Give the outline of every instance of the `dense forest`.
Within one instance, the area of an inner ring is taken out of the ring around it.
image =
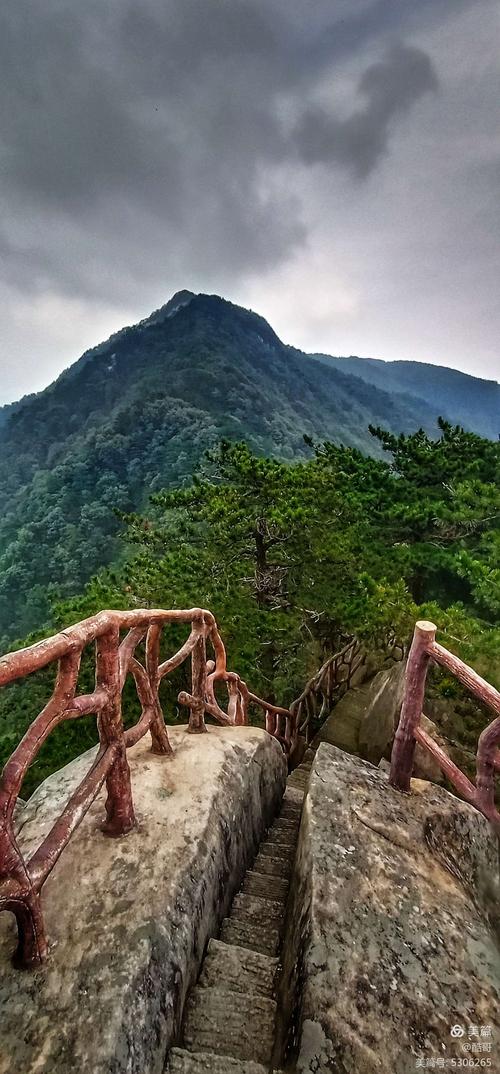
[[[0,647],[4,652],[18,638],[49,621],[54,600],[79,593],[94,573],[124,555],[115,508],[124,513],[145,510],[152,492],[187,485],[204,453],[223,439],[246,442],[255,452],[285,461],[307,457],[303,433],[317,441],[328,440],[381,458],[381,443],[367,432],[370,421],[396,434],[423,428],[430,434],[437,432],[437,413],[448,414],[446,400],[451,381],[463,423],[474,431],[484,431],[478,419],[484,397],[484,383],[451,370],[430,371],[423,367],[423,378],[406,383],[388,365],[375,386],[347,359],[317,359],[283,344],[264,319],[217,297],[181,292],[140,324],[124,329],[83,356],[44,391],[0,411]],[[492,408],[498,407],[498,396],[491,392]]]
[[[247,443],[222,440],[200,459],[194,478],[180,487],[155,490],[145,510],[131,513],[118,498],[114,517],[125,552],[115,566],[100,570],[76,597],[66,598],[55,590],[45,631],[69,624],[104,607],[175,607],[203,605],[214,611],[227,644],[230,664],[262,695],[289,704],[326,653],[334,652],[346,637],[356,634],[376,650],[392,633],[406,642],[418,615],[436,620],[443,641],[500,686],[500,444],[440,420],[439,435],[434,439],[422,430],[406,436],[373,426],[369,432],[378,450],[369,456],[354,447],[306,439],[300,460],[286,461],[256,453]],[[53,672],[45,672],[0,692],[0,761],[5,759],[50,692]],[[95,719],[87,718],[61,726],[50,738],[29,773],[27,792],[46,774],[95,741]],[[165,686],[163,700],[168,721],[179,717],[175,698],[186,674],[181,668]],[[94,672],[90,653],[82,666],[82,681],[89,686]],[[127,718],[133,715],[132,691],[126,700]],[[167,646],[180,639],[173,633],[164,640]],[[452,690],[454,685],[443,678],[441,689]]]

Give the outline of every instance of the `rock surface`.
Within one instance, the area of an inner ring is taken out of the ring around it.
[[[314,761],[299,839],[292,916],[295,943],[290,944],[285,971],[288,991],[301,984],[302,998],[297,1018],[296,1038],[299,1074],[411,1074],[428,1060],[446,1059],[445,1067],[472,1066],[471,1059],[490,1059],[492,1072],[500,1065],[500,950],[488,919],[489,907],[484,899],[480,877],[498,878],[498,843],[484,817],[440,787],[414,780],[410,797],[391,789],[383,772],[328,745],[321,745]],[[475,1054],[462,1046],[479,1041],[492,1049]],[[464,1038],[452,1036],[451,1028],[458,1025],[466,1032]]]
[[[377,766],[383,757],[389,761],[395,733],[398,725],[404,690],[405,662],[401,661],[380,671],[364,688],[364,709],[359,720],[358,743],[358,752],[362,758]],[[425,749],[417,744],[415,752],[414,773],[416,777],[440,784],[445,782],[439,765]],[[449,753],[448,743],[439,734],[435,724],[424,715],[421,716],[421,726],[445,751]],[[343,743],[335,742],[341,747]]]
[[[400,662],[387,669],[383,669],[371,680],[367,694],[365,709],[361,720],[359,732],[359,753],[371,763],[377,765],[390,749],[398,722],[403,697],[405,664]]]
[[[311,744],[314,750],[322,742],[326,742],[339,748],[348,753],[359,754],[359,737],[361,724],[371,697],[370,682],[361,686],[350,688],[337,703],[314,738]]]
[[[169,729],[175,752],[173,760],[152,755],[146,739],[128,751],[138,828],[120,840],[107,839],[98,829],[103,817],[103,796],[98,798],[63,853],[44,888],[43,904],[52,948],[49,962],[32,974],[13,970],[9,962],[14,943],[13,919],[7,914],[0,915],[0,1074],[66,1074],[75,1069],[101,1074],[161,1074],[167,1048],[178,1030],[185,994],[197,975],[207,938],[216,932],[260,840],[279,805],[286,781],[286,764],[277,742],[257,728],[210,728],[205,736],[189,736],[182,727]],[[91,761],[92,750],[43,783],[20,816],[20,841],[27,850],[39,843]]]

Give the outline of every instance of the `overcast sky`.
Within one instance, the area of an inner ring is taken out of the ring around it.
[[[18,0],[3,7],[0,41],[1,116],[0,315],[1,403],[45,386],[88,347],[160,306],[180,287],[220,294],[264,314],[284,340],[308,350],[439,363],[498,380],[499,302],[499,6],[495,0],[138,0]]]

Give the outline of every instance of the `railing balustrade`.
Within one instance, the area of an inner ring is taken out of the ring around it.
[[[353,676],[367,658],[362,643],[354,636],[341,650],[330,656],[309,680],[298,698],[291,704],[290,708],[297,721],[299,733],[304,734],[308,745],[311,738],[311,726],[313,721],[326,719],[334,704],[344,692],[350,688]]]
[[[198,608],[186,610],[104,611],[50,638],[0,658],[0,687],[57,662],[57,676],[52,696],[30,727],[6,764],[0,779],[0,910],[12,911],[17,921],[18,944],[14,959],[16,965],[27,968],[39,965],[47,956],[48,948],[41,903],[41,888],[71,837],[105,782],[106,790],[104,833],[115,837],[127,834],[135,825],[131,780],[126,751],[150,731],[153,752],[167,757],[173,753],[158,696],[161,680],[184,662],[191,659],[191,690],[179,693],[178,702],[189,709],[188,732],[199,734],[205,731],[205,713],[224,725],[247,725],[249,705],[256,705],[264,711],[267,730],[277,739],[288,756],[297,741],[297,720],[289,710],[268,703],[250,692],[242,678],[227,670],[225,648],[212,613]],[[54,826],[27,861],[14,835],[13,814],[24,776],[51,731],[63,721],[96,713],[100,747],[90,769],[70,798]],[[191,625],[189,637],[175,654],[160,663],[160,644],[163,626],[174,623]],[[133,676],[142,714],[135,725],[125,730],[122,715],[122,693],[128,674]],[[85,648],[95,643],[95,689],[89,694],[77,694],[79,670]],[[218,682],[225,684],[228,694],[227,713],[219,704],[214,690]],[[144,664],[136,657],[136,648],[145,641]],[[213,649],[213,658],[207,659],[207,643]],[[122,640],[120,630],[129,631]]]
[[[417,742],[432,755],[445,775],[462,797],[484,814],[500,834],[500,814],[495,803],[495,774],[500,771],[500,693],[459,658],[435,641],[437,627],[432,622],[420,621],[416,623],[406,668],[404,696],[397,730],[392,750],[390,780],[391,786],[409,793]],[[462,685],[496,714],[495,718],[482,732],[479,738],[476,759],[476,777],[474,783],[465,775],[431,736],[419,725],[423,709],[427,672],[431,660],[443,667],[457,678]]]
[[[136,825],[127,750],[150,731],[153,752],[167,757],[173,753],[158,696],[162,680],[187,660],[191,661],[191,689],[179,692],[178,701],[189,709],[188,732],[196,735],[206,731],[205,714],[226,726],[247,725],[250,705],[262,708],[267,731],[279,741],[287,757],[294,751],[300,730],[308,732],[312,718],[326,716],[339,692],[350,687],[353,675],[365,658],[364,649],[356,638],[327,660],[288,709],[270,704],[251,692],[238,674],[227,670],[225,648],[212,613],[196,608],[187,610],[104,611],[30,647],[8,654],[0,659],[0,686],[7,685],[57,662],[57,675],[51,698],[29,728],[5,766],[0,781],[0,910],[12,911],[18,924],[18,946],[13,960],[18,967],[35,967],[47,957],[48,947],[41,904],[41,890],[54,865],[105,782],[106,788],[104,831],[109,836],[123,836]],[[431,622],[417,622],[407,662],[404,698],[392,753],[390,783],[399,790],[409,792],[417,741],[431,754],[460,794],[482,812],[500,833],[500,815],[495,804],[495,773],[500,771],[500,693],[463,662],[436,642],[436,627]],[[25,774],[52,730],[61,722],[96,713],[100,745],[90,768],[47,835],[26,861],[17,841],[12,818]],[[476,782],[472,782],[420,725],[428,666],[431,660],[444,667],[497,715],[479,737]],[[190,624],[190,635],[176,653],[160,662],[160,645],[163,628],[169,624]],[[142,713],[134,726],[125,729],[122,714],[122,692],[129,673],[133,678]],[[89,694],[77,694],[82,653],[95,643],[95,689]],[[215,694],[216,683],[224,683],[228,696],[227,712],[221,707]],[[136,649],[144,641],[144,663],[137,658]],[[214,651],[207,659],[207,645]]]

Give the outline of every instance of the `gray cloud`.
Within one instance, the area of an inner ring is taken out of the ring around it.
[[[76,6],[48,1],[38,12],[23,0],[8,13],[0,59],[5,88],[0,119],[5,197],[9,208],[2,246],[15,275],[24,273],[25,286],[57,285],[69,290],[101,291],[103,273],[89,263],[85,248],[89,230],[94,232],[96,252],[109,263],[103,236],[140,269],[142,281],[168,268],[170,256],[182,263],[196,244],[199,264],[223,258],[230,272],[243,269],[245,263],[265,266],[285,256],[303,237],[299,207],[265,189],[262,172],[282,160],[286,150],[278,117],[272,112],[276,95],[292,85],[287,38],[256,4],[212,1],[166,4],[151,0],[138,9],[128,3]],[[63,220],[82,253],[71,270],[60,235]],[[111,289],[117,297],[128,291],[127,270]],[[148,243],[150,271],[144,277],[140,243]],[[28,236],[26,209],[34,219]]]
[[[14,214],[3,238],[3,251],[17,276],[25,268],[26,286],[34,279],[44,286],[52,280],[65,289],[102,287],[102,273],[89,272],[85,257],[71,272],[59,243],[52,249],[51,216],[69,220],[69,230],[95,228],[100,248],[101,222],[121,248],[138,244],[153,231],[154,272],[166,259],[159,248],[159,237],[182,262],[186,247],[196,243],[201,264],[220,257],[231,272],[277,263],[305,239],[300,205],[266,180],[266,174],[294,159],[294,146],[283,127],[277,103],[286,94],[298,108],[335,55],[335,40],[326,54],[317,23],[309,26],[308,65],[298,72],[295,64],[304,36],[303,20],[287,17],[280,5],[212,0],[167,4],[153,0],[141,6],[112,2],[105,9],[94,4],[78,6],[49,2],[37,11],[21,0],[9,13],[0,62],[7,87],[1,117],[5,188]],[[410,60],[413,99],[431,72],[429,60],[402,48],[364,73],[360,88],[369,98],[368,108],[344,124],[315,113],[308,120],[314,147],[301,138],[304,159],[318,159],[319,141],[325,134],[339,145],[330,157],[345,165],[367,160],[371,166],[387,141],[389,119],[402,111],[401,92],[409,105],[402,67]],[[26,204],[46,225],[45,235],[34,226],[27,265],[24,261],[25,246],[16,233],[15,216],[24,215]]]
[[[390,49],[385,59],[368,67],[359,81],[359,93],[366,101],[364,107],[356,110],[347,119],[340,119],[319,107],[310,108],[301,119],[295,134],[298,151],[305,162],[311,164],[332,162],[349,166],[359,176],[365,178],[376,166],[381,156],[387,151],[389,134],[394,119],[405,114],[424,93],[437,89],[438,80],[429,56],[422,50],[399,43]]]
[[[39,320],[39,342],[34,312],[23,376],[11,372],[28,391],[30,363],[43,333],[43,354],[48,350],[48,308],[68,309],[65,341],[75,329],[74,355],[90,340],[80,325],[110,316],[110,329],[119,327],[125,317],[141,316],[180,286],[245,295],[245,281],[270,277],[293,260],[307,255],[316,240],[313,221],[316,205],[324,196],[318,163],[327,164],[330,184],[357,174],[359,190],[373,190],[387,160],[397,161],[406,138],[422,129],[416,103],[441,80],[439,35],[463,12],[487,9],[483,0],[344,0],[212,0],[106,0],[77,4],[76,0],[19,0],[3,9],[0,42],[1,93],[0,98],[0,247],[3,285],[8,304],[2,320],[5,339],[0,361],[18,364],[27,336],[18,330],[30,295]],[[333,88],[328,108],[318,106],[326,84]],[[65,344],[57,334],[60,365]]]

